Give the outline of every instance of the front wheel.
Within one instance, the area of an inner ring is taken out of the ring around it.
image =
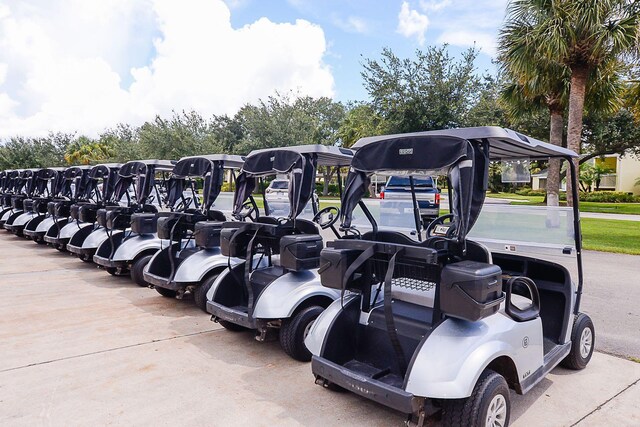
[[[486,369],[480,376],[469,398],[442,400],[442,426],[476,426],[505,427],[509,425],[510,409],[510,401],[508,385],[504,377],[494,371]]]
[[[588,315],[581,313],[575,318],[572,330],[571,339],[572,343],[570,352],[565,359],[561,362],[562,366],[575,370],[580,370],[585,368],[591,359],[595,345],[595,331],[593,322]]]
[[[153,255],[147,255],[141,257],[134,262],[131,268],[130,273],[131,279],[138,285],[142,287],[146,287],[150,285],[144,279],[143,273],[144,269],[151,259]]]
[[[206,308],[207,298],[206,296],[211,287],[219,275],[215,274],[206,279],[203,283],[196,287],[196,288],[193,292],[195,304],[204,311],[206,312]]]
[[[280,344],[284,351],[291,357],[299,361],[306,362],[310,361],[312,355],[305,345],[304,340],[308,334],[313,323],[324,310],[321,306],[311,306],[300,311],[290,319],[283,320],[280,330]]]

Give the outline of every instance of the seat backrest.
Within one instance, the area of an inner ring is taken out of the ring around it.
[[[475,261],[481,262],[489,264],[493,264],[492,257],[490,250],[484,245],[478,242],[467,239],[466,242],[466,254],[465,259]]]

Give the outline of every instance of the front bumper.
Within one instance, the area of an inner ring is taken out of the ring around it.
[[[128,268],[129,266],[127,261],[116,261],[100,256],[93,254],[93,262],[98,265],[102,267],[109,268]]]
[[[256,327],[249,317],[247,312],[228,307],[212,301],[207,301],[206,308],[207,312],[211,314],[213,318],[227,321],[244,327],[250,329],[256,329]]]

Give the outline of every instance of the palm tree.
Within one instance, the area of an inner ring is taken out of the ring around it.
[[[507,21],[505,29],[514,33],[514,42],[505,53],[517,75],[534,75],[540,62],[529,60],[533,58],[542,58],[565,65],[570,70],[567,147],[579,153],[581,144],[582,123],[587,91],[593,71],[604,64],[616,62],[626,55],[637,56],[640,39],[640,2],[629,0],[513,0],[509,3]],[[572,204],[570,182],[568,182],[567,201]],[[574,159],[574,163],[577,169],[578,160]],[[535,52],[535,56],[531,56],[531,51]]]

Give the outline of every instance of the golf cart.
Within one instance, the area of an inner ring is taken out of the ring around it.
[[[100,192],[97,181],[90,174],[96,167],[82,167],[81,172],[75,179],[72,191],[71,204],[68,209],[68,218],[65,225],[60,228],[57,234],[45,235],[45,241],[52,246],[62,251],[67,251],[67,245],[72,237],[77,231],[86,227],[90,227],[91,223],[80,220],[80,211],[83,206],[95,206],[100,197]],[[66,205],[64,209],[66,215]],[[63,224],[59,220],[58,224]]]
[[[105,228],[95,232],[108,236],[98,245],[93,258],[94,263],[103,268],[111,275],[120,275],[131,274],[135,281],[137,273],[141,278],[143,265],[139,268],[132,269],[140,259],[152,254],[159,248],[156,232],[157,214],[160,209],[166,209],[162,194],[167,187],[167,174],[172,171],[175,162],[167,160],[144,160],[140,161],[131,161],[123,165],[118,172],[119,177],[117,197],[126,194],[126,189],[132,184],[135,194],[135,201],[129,200],[128,206],[109,206],[99,212],[98,222]],[[125,243],[135,238],[136,244],[131,247]],[[161,178],[157,180],[156,173]],[[151,245],[147,246],[150,241]]]
[[[15,186],[18,180],[20,172],[17,170],[9,170],[0,172],[0,228],[4,228],[4,223],[8,217],[7,213],[9,213],[12,209],[11,198],[14,193]]]
[[[71,215],[72,207],[75,203],[83,198],[85,190],[89,184],[88,173],[91,167],[85,165],[81,166],[73,166],[65,169],[62,175],[61,191],[58,197],[49,202],[47,207],[50,217],[41,222],[35,231],[39,234],[48,225],[49,220],[51,223],[42,236],[43,240],[49,245],[61,252],[66,252],[66,243],[61,242],[57,239],[62,229],[71,221]]]
[[[47,212],[47,204],[51,199],[51,195],[55,190],[55,182],[62,168],[45,168],[37,171],[32,177],[29,183],[27,192],[29,197],[23,201],[24,212],[19,216],[9,225],[9,223],[5,224],[6,228],[18,236],[23,236],[29,238],[31,237],[24,233],[29,229],[34,229],[39,222],[44,219]]]
[[[3,226],[8,232],[13,232],[13,224],[17,218],[21,217],[25,212],[24,201],[29,199],[34,189],[35,180],[33,179],[38,170],[36,169],[26,169],[21,171],[14,187],[14,193],[11,197],[11,205],[12,209],[2,218],[3,222]]]
[[[232,194],[221,193],[225,169],[230,170],[232,176],[235,181],[234,171],[242,167],[243,158],[239,156],[218,154],[182,158],[175,166],[173,172],[177,186],[173,191],[180,195],[187,179],[193,185],[193,179],[203,179],[203,201],[194,209],[160,214],[157,230],[162,247],[152,256],[143,272],[142,282],[154,285],[157,292],[164,296],[181,298],[187,290],[193,294],[196,305],[205,310],[207,288],[202,285],[229,265],[226,257],[220,256],[220,233],[223,223],[227,218],[224,211],[232,211]],[[216,258],[218,262],[217,267],[211,269],[207,268],[215,263]],[[245,210],[243,219],[253,210]]]
[[[23,233],[24,237],[32,240],[39,244],[45,244],[44,237],[47,230],[55,223],[49,208],[50,202],[61,197],[70,195],[71,189],[69,185],[65,186],[64,173],[65,168],[59,167],[41,169],[36,175],[37,186],[43,186],[47,189],[38,197],[34,197],[32,209],[36,215],[24,226]]]
[[[91,224],[87,226],[81,226],[69,239],[67,246],[67,251],[85,262],[93,262],[93,256],[100,243],[108,237],[104,224],[106,224],[106,207],[126,206],[130,202],[131,196],[130,192],[131,180],[127,179],[120,180],[118,173],[123,165],[114,163],[97,165],[91,168],[89,172],[89,177],[93,182],[92,186],[100,190],[96,195],[95,203],[85,203],[78,207],[78,219],[81,224]]]
[[[371,173],[408,176],[447,175],[451,213],[439,217],[427,226],[424,241],[419,225],[419,210],[414,196],[413,208],[397,213],[413,215],[416,235],[378,230],[375,221],[361,239],[336,240],[322,251],[319,270],[323,286],[341,292],[343,297],[328,307],[312,326],[305,343],[313,354],[312,369],[317,384],[333,388],[343,388],[417,418],[420,426],[428,415],[440,412],[444,425],[508,425],[510,412],[509,388],[520,394],[528,392],[560,363],[572,369],[583,369],[590,360],[594,346],[594,325],[587,315],[579,312],[582,283],[581,240],[575,167],[571,161],[576,153],[499,127],[479,127],[362,138],[352,147],[356,150],[342,200],[341,229],[351,230],[353,208],[368,209],[362,200]],[[487,188],[489,161],[547,160],[551,157],[568,161],[575,207],[527,207],[503,205],[498,208],[483,204]]]
[[[316,171],[319,166],[336,167],[349,166],[353,153],[347,149],[318,145],[308,145],[253,151],[246,157],[234,196],[234,214],[239,215],[256,186],[257,179],[282,174],[289,175],[289,195],[290,211],[287,217],[258,216],[253,223],[226,222],[221,229],[221,254],[229,259],[229,267],[211,281],[211,287],[207,294],[207,309],[213,319],[229,330],[251,329],[256,331],[256,339],[263,341],[279,333],[280,343],[286,353],[297,360],[308,361],[311,355],[303,344],[304,337],[309,326],[324,309],[339,296],[339,291],[322,287],[317,273],[320,251],[324,244],[318,226],[323,230],[331,228],[337,238],[341,236],[333,226],[338,219],[339,209],[330,207],[320,210],[314,194]],[[302,213],[310,200],[313,207],[313,220],[303,219]],[[231,263],[232,258],[241,258],[241,262]]]

